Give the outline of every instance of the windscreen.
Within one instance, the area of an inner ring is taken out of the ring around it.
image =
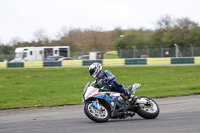
[[[23,57],[23,53],[16,53],[15,56],[15,58],[22,58]]]

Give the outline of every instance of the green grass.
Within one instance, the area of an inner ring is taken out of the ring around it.
[[[80,68],[46,68],[24,69],[0,69],[0,109],[17,108],[25,107],[44,106],[51,106],[71,104],[82,104],[82,95],[83,89],[86,83],[93,80],[90,76],[87,67],[82,67]],[[200,93],[200,66],[165,66],[147,67],[145,66],[141,67],[137,67],[126,66],[122,67],[104,67],[104,70],[109,70],[115,75],[117,80],[122,83],[127,87],[133,83],[137,82],[142,84],[141,88],[135,93],[138,95],[142,95],[152,97],[162,97]]]

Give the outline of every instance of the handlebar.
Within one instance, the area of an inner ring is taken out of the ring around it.
[[[97,87],[104,84],[108,82],[108,81],[107,77],[106,79],[100,79],[98,83],[95,83],[97,84],[93,86],[96,87]]]

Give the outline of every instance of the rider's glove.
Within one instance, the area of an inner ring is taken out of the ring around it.
[[[107,77],[106,79],[103,79],[102,83],[104,84],[108,82],[108,81]]]

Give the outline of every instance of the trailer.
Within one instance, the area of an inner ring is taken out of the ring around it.
[[[43,47],[19,47],[15,49],[15,56],[13,60],[10,62],[25,62],[38,61],[42,61],[46,60],[47,57],[53,56],[70,57],[70,47],[68,46],[45,46]]]

